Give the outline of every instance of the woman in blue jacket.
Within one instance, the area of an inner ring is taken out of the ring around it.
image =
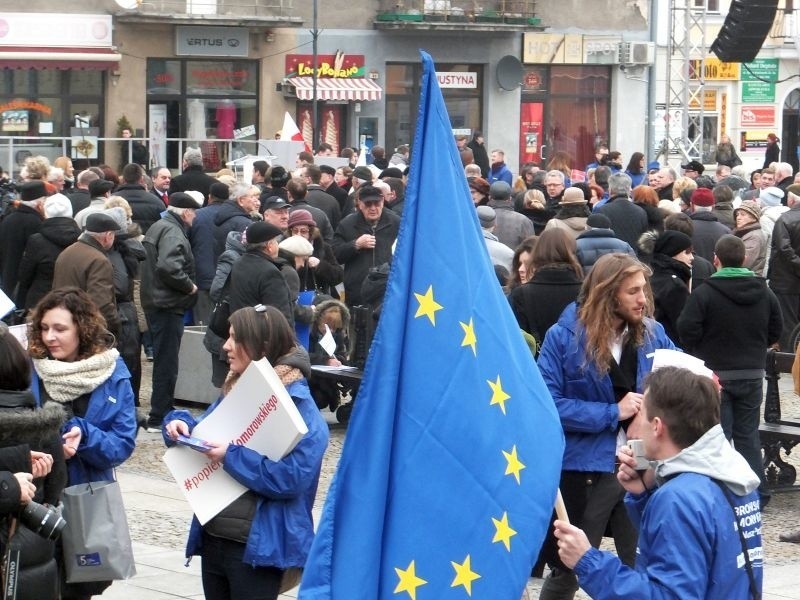
[[[297,345],[293,329],[279,310],[273,307],[240,308],[230,316],[230,335],[224,346],[230,362],[230,373],[223,387],[223,397],[212,405],[199,420],[214,411],[252,361],[267,357],[295,403],[308,428],[308,432],[291,452],[279,461],[273,461],[246,446],[208,441],[214,447],[206,452],[209,458],[222,464],[223,469],[237,481],[249,490],[203,526],[193,518],[186,551],[187,556],[200,555],[204,592],[207,600],[273,600],[277,598],[285,572],[303,567],[313,538],[312,509],[318,484],[322,460],[328,441],[328,430],[310,393],[306,378],[311,372],[307,353]],[[163,431],[166,443],[171,446],[179,435],[189,435],[199,421],[186,411],[176,410],[165,416]]]
[[[28,327],[28,350],[34,366],[31,388],[39,406],[55,401],[65,409],[67,420],[61,428],[62,448],[67,467],[69,485],[115,479],[113,470],[131,455],[135,447],[136,415],[129,371],[113,344],[115,338],[107,331],[104,318],[87,293],[77,288],[69,287],[51,291],[34,307]],[[62,585],[62,598],[86,598],[101,593],[112,581]]]

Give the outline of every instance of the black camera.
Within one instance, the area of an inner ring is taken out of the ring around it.
[[[55,508],[46,506],[32,501],[30,501],[25,507],[20,516],[20,521],[29,529],[44,538],[52,540],[56,540],[61,534],[67,523]]]

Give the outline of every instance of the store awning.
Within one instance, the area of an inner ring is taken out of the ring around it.
[[[317,99],[328,101],[365,101],[380,100],[382,96],[382,88],[376,83],[369,79],[351,79],[317,78]],[[293,86],[298,99],[309,101],[313,99],[313,77],[293,77],[284,80],[284,84]]]
[[[122,55],[109,48],[42,48],[5,46],[0,48],[0,68],[23,69],[112,69],[118,67]]]

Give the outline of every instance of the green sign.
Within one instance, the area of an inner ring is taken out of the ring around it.
[[[778,58],[761,58],[749,63],[742,64],[741,75],[742,103],[775,103],[775,82],[778,77]]]

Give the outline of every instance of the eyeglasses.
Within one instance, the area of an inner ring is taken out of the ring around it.
[[[306,227],[295,227],[291,229],[292,234],[296,234],[305,235],[309,234],[310,230]]]
[[[361,202],[366,206],[376,206],[380,204],[384,200],[380,199],[382,200],[362,200]]]

